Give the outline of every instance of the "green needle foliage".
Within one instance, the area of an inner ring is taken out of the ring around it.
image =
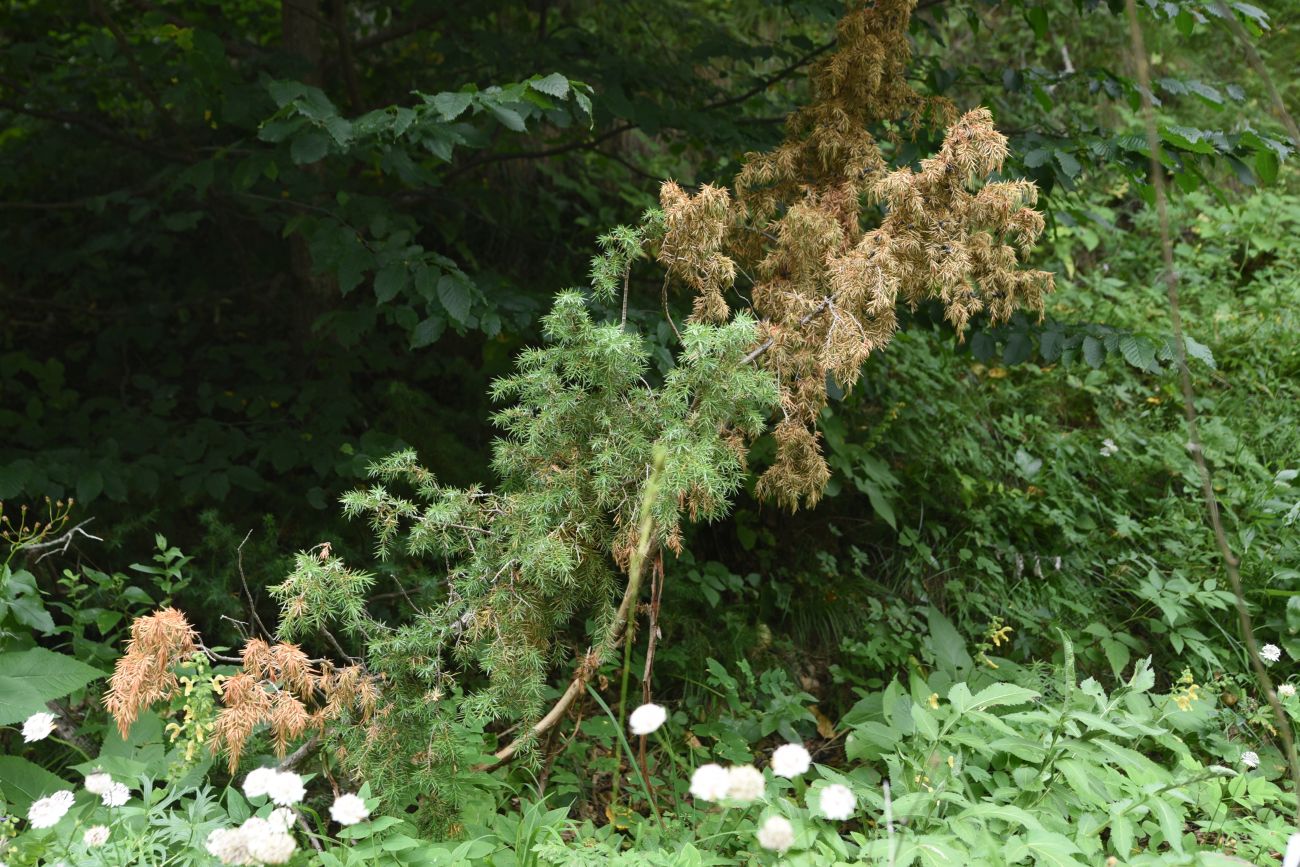
[[[446,563],[443,602],[395,628],[372,630],[369,663],[389,681],[378,719],[363,739],[352,739],[349,754],[368,777],[388,791],[445,791],[448,759],[463,759],[462,750],[435,741],[502,720],[535,720],[544,710],[548,672],[570,654],[556,639],[573,620],[586,617],[597,625],[591,643],[597,647],[609,639],[619,587],[616,567],[624,567],[639,541],[637,518],[657,448],[666,454],[665,470],[650,499],[652,546],[680,551],[682,521],[722,518],[746,477],[746,451],[778,404],[774,375],[742,359],[756,341],[756,323],[744,313],[721,325],[694,322],[684,328],[676,365],[657,386],[650,383],[649,356],[641,337],[614,322],[596,322],[582,293],[559,294],[543,325],[548,345],[522,352],[514,374],[495,383],[493,395],[512,404],[494,417],[501,431],[493,464],[502,481],[494,492],[444,487],[408,450],[392,455],[370,469],[378,484],[344,497],[345,513],[370,519],[381,558],[399,553]],[[623,230],[592,272],[618,274],[640,250],[645,231]],[[427,709],[458,693],[454,724]],[[410,731],[433,732],[428,740],[409,737]],[[641,228],[662,224],[652,213]]]

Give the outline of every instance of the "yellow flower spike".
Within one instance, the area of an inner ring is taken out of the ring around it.
[[[932,693],[929,698],[929,704],[932,709],[939,709],[939,697],[938,693]]]

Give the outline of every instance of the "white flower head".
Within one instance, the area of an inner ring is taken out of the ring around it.
[[[1300,867],[1300,833],[1295,833],[1289,837],[1281,867]]]
[[[368,818],[370,811],[362,798],[355,794],[347,793],[338,796],[329,809],[330,817],[340,825],[347,826],[358,824]]]
[[[698,799],[713,802],[721,801],[727,797],[730,781],[730,775],[726,769],[716,763],[708,763],[697,768],[692,775],[689,794]]]
[[[50,736],[55,730],[54,722],[57,718],[53,713],[39,712],[31,715],[24,722],[22,730],[24,742],[30,743],[42,740]]]
[[[772,755],[771,766],[775,775],[780,777],[791,778],[799,777],[808,771],[811,765],[811,756],[802,744],[789,743],[777,748]]]
[[[667,719],[667,712],[662,706],[651,703],[638,706],[629,716],[628,722],[631,732],[635,735],[643,736],[648,735],[659,729]]]
[[[278,807],[271,812],[267,818],[271,824],[285,831],[291,830],[296,821],[296,816],[293,810],[288,807]]]
[[[727,797],[731,800],[739,802],[749,802],[761,798],[765,791],[765,780],[761,771],[751,765],[733,766],[728,771],[728,780]]]
[[[827,819],[838,821],[843,821],[852,817],[856,807],[856,800],[851,790],[842,784],[831,784],[820,791],[818,798],[818,804],[819,812]]]
[[[267,787],[267,794],[271,801],[280,806],[292,806],[301,802],[306,796],[305,786],[301,776],[291,771],[277,772]]]
[[[789,849],[794,843],[794,830],[790,821],[784,817],[775,815],[767,818],[757,832],[756,837],[761,847],[768,850],[783,853]]]
[[[85,787],[90,794],[99,795],[103,795],[113,784],[113,780],[109,774],[102,772],[93,772],[86,777],[85,782]]]
[[[97,825],[89,828],[84,832],[83,841],[87,847],[92,848],[102,846],[107,843],[110,833],[109,827],[102,825]]]
[[[1262,660],[1269,664],[1277,663],[1281,658],[1281,649],[1276,645],[1270,643],[1262,646],[1259,650],[1259,655]]]
[[[240,865],[247,864],[250,859],[241,829],[229,828],[215,829],[210,833],[205,843],[206,850],[223,864],[230,865]]]
[[[252,798],[267,795],[270,785],[275,779],[278,773],[277,769],[270,767],[262,767],[254,770],[249,773],[244,781],[243,788],[244,793],[247,797]]]
[[[251,817],[238,829],[249,857],[254,863],[269,864],[278,864],[287,863],[292,857],[297,845],[294,838],[275,823],[258,817]]]
[[[114,782],[101,794],[101,800],[104,806],[112,808],[120,807],[127,803],[130,798],[130,790],[125,784]]]
[[[1258,754],[1253,751],[1246,751],[1242,753],[1240,760],[1243,765],[1248,768],[1253,769],[1258,767],[1260,760]]]
[[[1117,453],[1120,450],[1112,438],[1105,438],[1099,451],[1102,457],[1110,457]]]
[[[28,810],[28,820],[32,828],[37,829],[52,827],[60,821],[72,806],[75,798],[72,790],[62,790],[52,795],[36,800]]]
[[[1296,696],[1296,686],[1290,683],[1282,683],[1277,688],[1277,693],[1280,698],[1290,698]]]

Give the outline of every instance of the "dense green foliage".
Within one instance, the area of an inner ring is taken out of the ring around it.
[[[840,2],[452,4],[371,0],[266,3],[12,2],[0,21],[0,372],[0,815],[4,864],[215,863],[210,834],[273,814],[277,801],[250,788],[247,772],[285,759],[306,777],[292,864],[1276,864],[1298,810],[1275,721],[1253,676],[1188,449],[1122,4],[921,2],[912,22],[910,83],[922,94],[990,108],[1012,151],[1000,177],[1037,180],[1048,225],[1032,261],[1057,276],[1045,313],[954,333],[939,304],[899,310],[900,328],[848,391],[832,378],[818,423],[831,476],[818,507],[790,513],[755,496],[755,477],[774,461],[784,371],[765,362],[743,268],[726,302],[741,312],[723,323],[688,318],[692,299],[653,265],[665,232],[659,180],[730,185],[749,152],[771,150],[787,112],[808,99],[805,71],[831,51]],[[1271,671],[1290,722],[1300,721],[1300,544],[1300,242],[1300,189],[1264,84],[1228,56],[1215,3],[1142,5],[1153,60],[1192,375],[1204,444],[1260,641],[1279,649]],[[702,798],[691,774],[707,762],[764,768],[782,743],[805,743],[815,764],[790,778],[768,771],[754,800]],[[1230,3],[1292,106],[1297,11]],[[123,687],[122,666],[168,644],[158,668],[133,723],[120,732],[103,703]],[[905,127],[872,129],[891,168],[934,155],[943,130]],[[198,633],[151,639],[137,620],[173,605]],[[32,805],[61,789],[77,792],[67,817],[40,829]],[[628,730],[628,711],[653,700],[668,718],[648,739]],[[120,808],[82,787],[100,771],[131,789]],[[331,821],[331,801],[357,791],[371,820]],[[853,795],[849,819],[829,818],[823,793],[839,785]],[[763,844],[774,817],[791,822],[788,852]],[[58,716],[48,737],[27,738],[23,723],[46,710]],[[554,706],[559,724],[531,729]],[[107,846],[82,835],[105,825]]]

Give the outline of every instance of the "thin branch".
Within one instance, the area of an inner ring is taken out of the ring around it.
[[[295,767],[317,748],[322,740],[320,734],[315,734],[301,745],[278,764],[277,768],[281,771],[291,770]]]
[[[59,536],[42,542],[23,546],[23,551],[32,551],[45,550],[44,554],[37,558],[37,563],[54,554],[65,554],[77,535],[97,541],[104,541],[101,537],[95,536],[84,531],[84,526],[92,522],[95,518],[91,517],[82,521]]]
[[[264,635],[270,638],[271,634],[262,621],[257,611],[256,604],[249,587],[244,571],[242,559],[242,551],[244,546],[253,533],[251,528],[237,548],[237,567],[243,589],[247,598],[253,620]]]
[[[1250,64],[1260,77],[1269,93],[1273,108],[1279,119],[1286,127],[1293,146],[1300,152],[1300,129],[1293,117],[1287,109],[1283,100],[1246,31],[1233,12],[1229,10],[1222,0],[1216,0],[1216,7],[1234,37],[1240,42]]]
[[[438,22],[443,17],[443,13],[435,13],[412,19],[393,26],[366,37],[355,40],[354,47],[358,50],[365,50],[377,47],[423,29],[429,25]]]
[[[628,583],[613,622],[603,642],[589,651],[563,694],[547,714],[495,754],[493,762],[479,766],[475,770],[490,771],[510,761],[524,745],[546,732],[563,718],[574,701],[582,692],[608,656],[617,648],[628,632],[629,623],[635,608],[652,539],[653,515],[649,507],[657,492],[664,459],[662,455],[657,455],[645,487],[638,529],[638,542],[631,555],[628,566]]]
[[[1164,274],[1189,442],[1188,446],[1201,477],[1203,498],[1218,549],[1232,587],[1240,627],[1255,676],[1272,711],[1290,769],[1296,795],[1300,798],[1300,765],[1297,756],[1292,723],[1279,700],[1270,677],[1259,654],[1259,649],[1253,630],[1252,618],[1245,601],[1238,560],[1227,539],[1215,492],[1212,474],[1204,456],[1183,334],[1177,273],[1175,267],[1162,164],[1160,158],[1160,140],[1150,96],[1151,86],[1147,55],[1134,0],[1126,1],[1134,61],[1141,89],[1142,107],[1151,162],[1151,177],[1159,222]],[[1296,802],[1296,822],[1300,825],[1300,799]]]
[[[638,128],[638,124],[629,121],[619,124],[596,137],[537,150],[508,152],[488,155],[464,165],[448,173],[446,180],[488,164],[505,161],[527,159],[538,159],[565,154],[579,150],[595,150],[598,145],[618,135]],[[695,110],[699,112],[710,111],[744,102],[792,75],[820,55],[831,49],[836,43],[832,40],[803,56],[790,65],[780,70],[739,95],[706,104]],[[610,154],[601,152],[604,157],[614,158]]]
[[[751,363],[771,348],[775,341],[775,335],[766,340],[741,360],[741,364]],[[831,299],[827,295],[818,306],[803,317],[799,323],[799,327],[806,325],[813,319],[831,307]]]

